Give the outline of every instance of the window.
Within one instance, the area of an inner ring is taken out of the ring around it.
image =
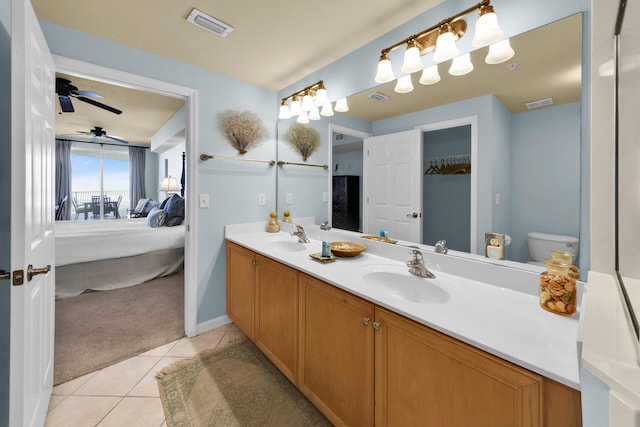
[[[128,151],[127,147],[101,146],[96,144],[80,143],[74,142],[71,151],[72,177],[72,197],[76,199],[77,210],[72,213],[72,218],[78,220],[98,218],[111,219],[126,217],[126,213],[130,206],[129,195],[129,162]],[[101,199],[106,202],[102,204],[96,203]],[[121,201],[118,207],[117,201],[121,196]]]

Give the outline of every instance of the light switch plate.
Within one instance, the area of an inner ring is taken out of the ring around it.
[[[266,194],[264,193],[259,193],[258,196],[258,205],[261,206],[265,206],[266,204]]]
[[[293,204],[293,194],[291,193],[286,193],[286,204],[291,205],[289,204]]]
[[[323,192],[322,195],[322,201],[324,202],[328,202],[328,192]]]
[[[209,206],[209,194],[200,194],[199,197],[199,207],[202,208],[208,208]]]

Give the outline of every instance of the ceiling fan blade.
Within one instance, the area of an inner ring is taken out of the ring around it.
[[[78,97],[79,96],[86,96],[96,98],[100,98],[100,99],[104,98],[103,96],[95,92],[90,91],[74,90],[72,92],[71,90],[71,95]]]
[[[129,144],[129,141],[127,141],[124,139],[117,136],[109,135],[110,134],[105,134],[104,137],[108,138],[121,143],[125,144]]]
[[[73,112],[75,111],[71,100],[68,96],[58,96],[62,112],[69,113],[69,112]]]
[[[74,98],[106,110],[118,115],[122,113],[122,111],[104,104],[82,96],[79,96]]]

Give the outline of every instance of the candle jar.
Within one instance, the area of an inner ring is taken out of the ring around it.
[[[540,306],[544,309],[553,313],[567,316],[571,316],[575,314],[577,307],[577,291],[576,279],[569,275],[569,264],[560,261],[556,259],[546,259],[545,263],[547,270],[540,274],[539,282],[540,288]]]

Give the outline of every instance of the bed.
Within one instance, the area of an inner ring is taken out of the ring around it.
[[[146,218],[128,218],[108,221],[61,221],[55,223],[56,267],[56,299],[63,299],[78,295],[89,290],[105,290],[116,289],[140,284],[156,278],[170,275],[182,270],[184,259],[185,225],[152,228],[147,225]]]

